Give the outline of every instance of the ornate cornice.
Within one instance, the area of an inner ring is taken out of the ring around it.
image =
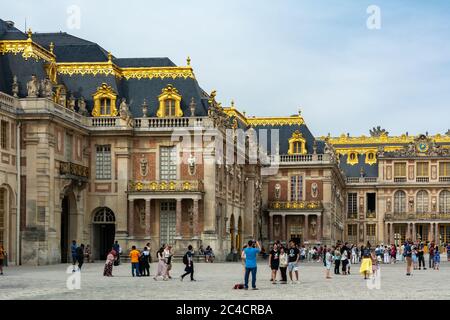
[[[195,79],[195,76],[191,67],[151,67],[129,68],[121,68],[109,61],[107,62],[67,63],[57,63],[57,73],[70,76],[77,75],[85,76],[86,75],[104,75],[106,76],[111,75],[120,78],[125,78],[126,80],[133,79],[149,79],[158,78],[162,79],[169,78],[173,79],[180,78],[188,79],[189,78]]]
[[[45,49],[31,40],[31,37],[26,40],[4,40],[0,41],[0,54],[4,55],[7,54],[15,54],[13,55],[21,54],[24,60],[35,59],[36,61],[43,60],[47,62],[55,62],[56,57],[53,53]]]
[[[418,136],[411,136],[404,134],[400,136],[387,136],[386,134],[382,134],[379,136],[369,137],[363,135],[359,137],[351,137],[343,134],[339,137],[321,137],[322,140],[326,140],[333,145],[337,146],[342,145],[348,146],[355,145],[367,146],[370,145],[378,145],[399,144],[404,145],[414,141]],[[450,136],[438,134],[434,136],[430,136],[431,140],[437,143],[450,143]]]
[[[304,124],[304,119],[300,116],[294,116],[290,117],[261,117],[247,118],[247,121],[249,125],[254,126],[269,126],[290,125],[288,126],[295,125],[299,125]]]

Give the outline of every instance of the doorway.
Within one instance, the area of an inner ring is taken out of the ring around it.
[[[61,263],[66,263],[70,260],[68,259],[69,251],[69,199],[67,195],[63,198],[62,202],[61,219],[61,232],[60,237],[61,259]]]
[[[160,203],[160,246],[167,244],[174,245],[175,238],[176,234],[176,201],[164,201]]]
[[[115,238],[115,216],[112,210],[106,207],[96,209],[93,219],[93,227],[94,237],[93,250],[92,254],[96,259],[105,260],[108,253],[112,248]]]

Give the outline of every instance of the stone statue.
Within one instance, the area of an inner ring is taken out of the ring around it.
[[[314,236],[312,237],[316,236],[316,226],[317,222],[314,220],[312,220],[311,223],[311,233],[310,231],[311,236]]]
[[[191,176],[195,174],[196,164],[196,160],[194,155],[192,154],[191,153],[187,161],[188,163],[189,173]]]
[[[281,185],[277,183],[275,186],[275,199],[278,200],[280,199],[281,193]]]
[[[53,85],[48,76],[41,82],[42,94],[43,96],[47,98],[52,98],[53,96]]]
[[[86,103],[82,95],[78,101],[78,113],[80,113],[82,115],[87,116],[88,114],[86,107]]]
[[[387,198],[387,205],[386,203],[387,210],[385,211],[390,212],[391,210],[391,198]]]
[[[69,98],[68,107],[68,108],[73,111],[75,111],[75,105],[76,101],[74,96],[72,92]]]
[[[133,127],[133,120],[130,113],[129,108],[126,102],[126,98],[122,98],[119,108],[119,113],[121,120],[125,122],[127,127]]]
[[[65,107],[66,105],[66,96],[67,94],[65,86],[61,86],[60,88],[59,95],[58,103],[63,106]]]
[[[318,184],[315,182],[311,184],[311,194],[312,198],[317,198],[318,194]]]
[[[27,84],[27,97],[38,97],[39,95],[39,91],[40,87],[39,82],[36,76],[36,75],[32,74],[31,79]]]
[[[18,79],[16,75],[14,75],[13,79],[12,90],[13,96],[17,98],[18,97],[19,89]]]
[[[148,173],[148,161],[145,156],[144,154],[141,155],[140,164],[140,173],[142,177],[146,177]]]

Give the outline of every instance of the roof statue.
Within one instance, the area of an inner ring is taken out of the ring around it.
[[[387,136],[390,134],[386,130],[381,128],[381,126],[378,126],[371,129],[370,132],[371,137],[381,137],[383,135]]]

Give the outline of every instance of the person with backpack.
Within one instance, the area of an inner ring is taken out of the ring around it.
[[[424,245],[421,241],[419,244],[418,242],[418,248],[417,253],[419,265],[419,270],[421,270],[421,266],[423,266],[423,270],[426,270],[424,255]]]
[[[120,263],[120,259],[121,249],[119,244],[118,241],[115,241],[114,245],[113,243],[113,249],[116,253],[116,258],[113,263],[114,263],[114,266],[118,266]]]
[[[145,247],[139,258],[139,270],[141,275],[144,276],[150,276],[150,253],[148,249],[148,247]]]
[[[194,254],[193,247],[194,246],[190,245],[188,246],[188,250],[183,257],[183,262],[185,265],[185,273],[180,277],[180,281],[183,281],[184,277],[190,274],[191,281],[196,281],[194,278],[194,267],[193,258]]]
[[[406,275],[409,276],[411,275],[412,259],[412,248],[409,240],[407,240],[404,245],[404,252],[403,254],[405,258],[406,262]]]

